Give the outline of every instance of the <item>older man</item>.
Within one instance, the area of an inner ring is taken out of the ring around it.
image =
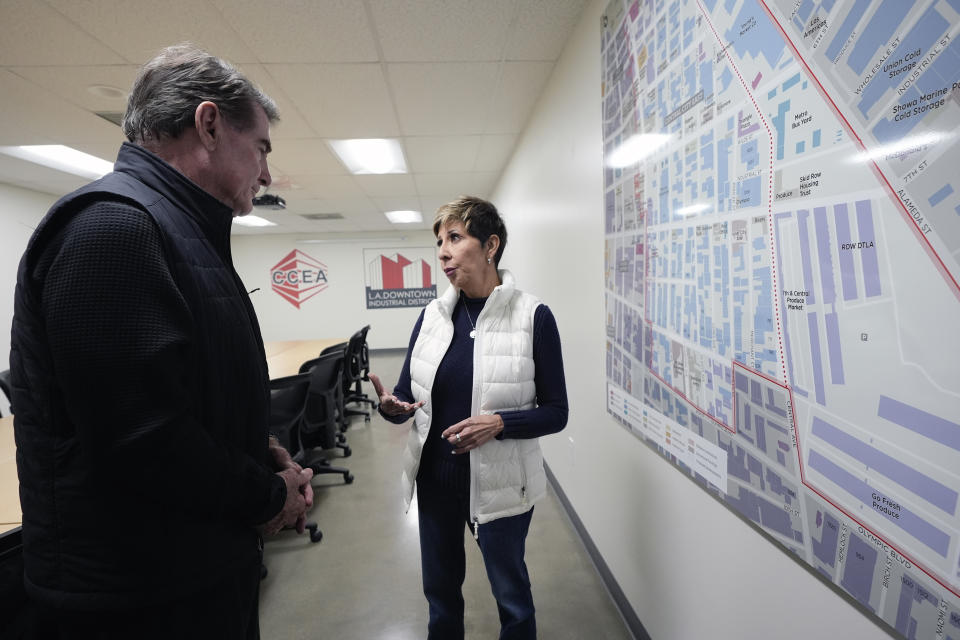
[[[257,605],[262,533],[301,525],[312,498],[309,470],[301,470],[281,447],[268,439],[268,374],[257,318],[230,256],[230,229],[233,216],[250,212],[254,195],[271,181],[266,158],[271,149],[269,126],[279,117],[275,104],[229,64],[187,44],[166,49],[142,68],[132,88],[122,128],[129,141],[121,146],[113,173],[57,201],[33,235],[19,267],[11,352],[27,592],[48,611],[52,637],[143,638],[258,638]]]

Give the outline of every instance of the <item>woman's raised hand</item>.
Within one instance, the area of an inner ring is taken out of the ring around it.
[[[381,381],[377,375],[369,372],[368,376],[373,384],[379,399],[380,409],[385,415],[394,416],[409,414],[413,412],[424,404],[423,402],[411,403],[405,402],[400,400],[395,396],[386,392]]]

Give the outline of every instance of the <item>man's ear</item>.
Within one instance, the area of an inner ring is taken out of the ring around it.
[[[212,151],[217,145],[219,138],[220,128],[222,124],[222,119],[219,109],[215,103],[209,101],[205,101],[198,105],[195,111],[195,126],[200,140],[203,145],[208,151]]]

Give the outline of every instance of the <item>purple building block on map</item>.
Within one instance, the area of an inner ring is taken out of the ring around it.
[[[851,240],[848,209],[845,203],[834,205],[835,225],[839,249],[839,261],[843,299],[847,301],[857,299],[857,283],[852,250],[844,250],[843,247],[852,244]]]
[[[882,295],[876,247],[860,249],[866,296],[870,297]],[[875,235],[870,202],[865,200],[855,202],[859,235],[859,242],[875,242]]]
[[[960,425],[914,407],[885,396],[881,395],[878,405],[878,416],[960,452]]]

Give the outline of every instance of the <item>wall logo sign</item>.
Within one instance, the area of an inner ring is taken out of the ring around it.
[[[431,246],[399,249],[364,249],[364,259],[366,282],[366,308],[371,309],[415,307],[423,307],[438,296],[434,279],[436,252]]]
[[[271,288],[278,294],[298,309],[304,302],[326,289],[328,285],[328,269],[326,265],[299,250],[295,249],[288,254],[271,269]]]

